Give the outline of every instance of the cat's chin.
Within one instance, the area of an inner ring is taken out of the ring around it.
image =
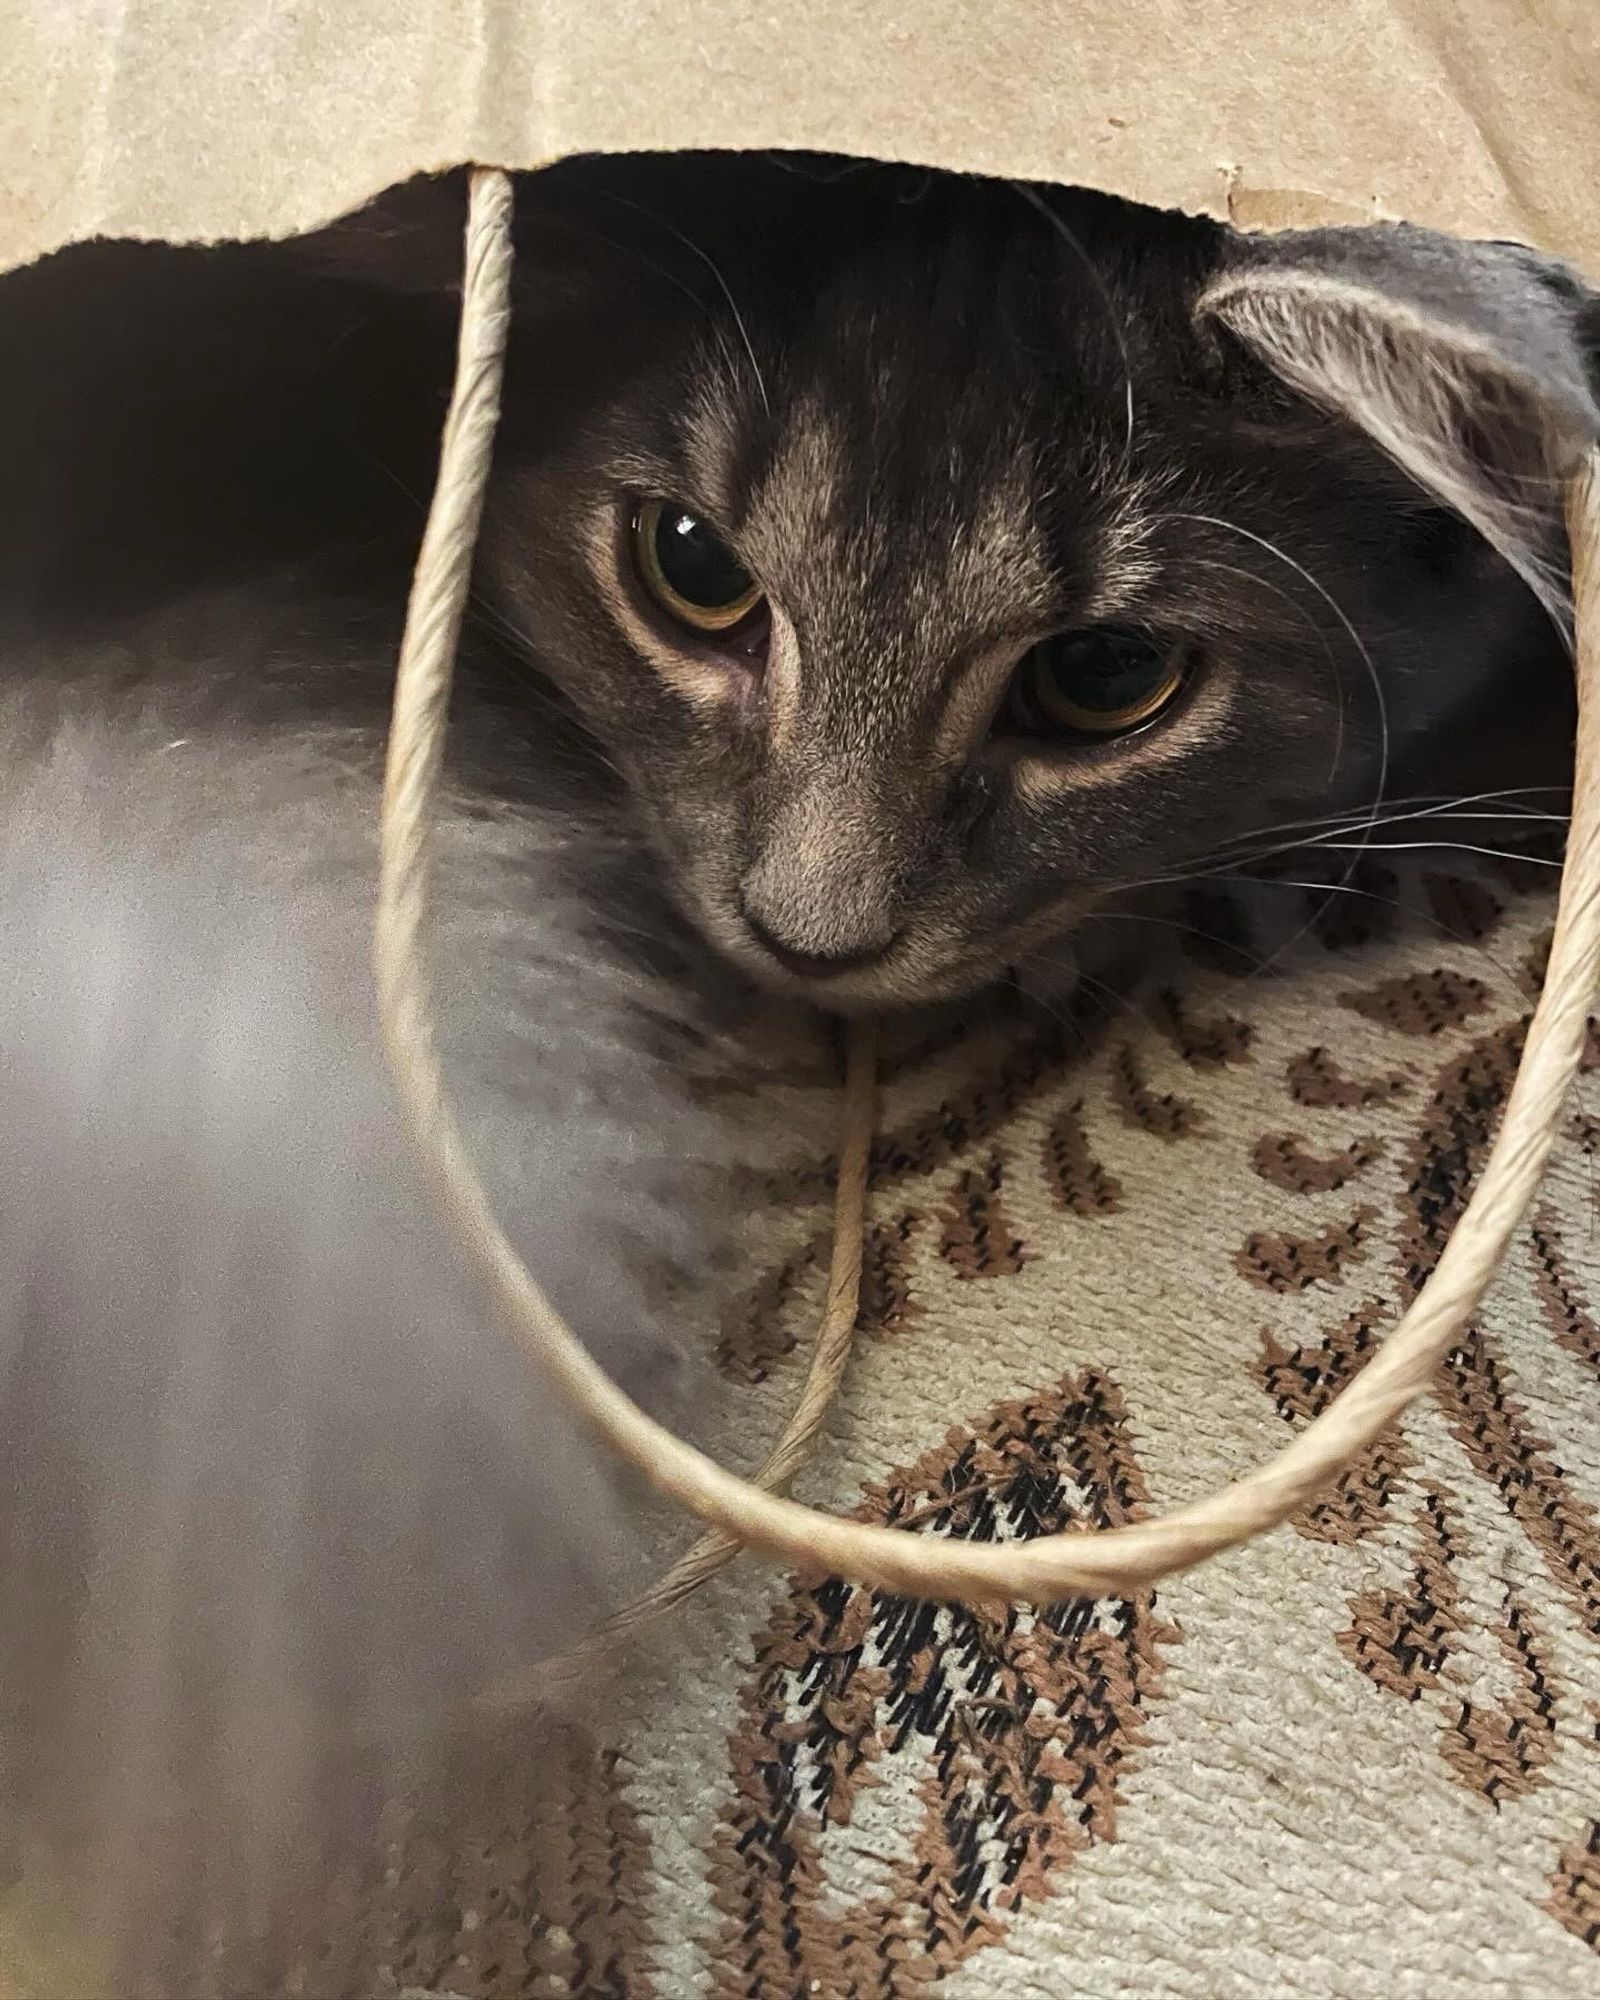
[[[1012,970],[1004,964],[955,966],[930,974],[889,966],[858,975],[844,974],[822,979],[796,977],[775,966],[755,967],[741,956],[741,966],[764,992],[814,1009],[844,1017],[903,1014],[965,1000],[1010,979]],[[1069,991],[1074,979],[1068,976],[1065,983]]]
[[[898,941],[885,954],[867,964],[833,973],[810,974],[793,972],[754,941],[746,928],[678,888],[679,906],[722,966],[733,970],[763,994],[794,1005],[846,1017],[900,1014],[968,999],[1014,978],[1012,962],[998,953],[945,958],[936,945],[913,938]],[[1052,991],[1070,990],[1076,979],[1076,960],[1058,953],[1050,964],[1059,970]]]

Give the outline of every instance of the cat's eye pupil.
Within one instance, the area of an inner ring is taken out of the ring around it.
[[[1191,654],[1182,644],[1137,629],[1105,625],[1058,634],[1037,644],[1018,667],[1006,709],[1006,722],[1025,735],[1107,738],[1139,728],[1166,708],[1184,684]]]
[[[664,508],[659,513],[655,533],[655,554],[665,580],[685,602],[710,609],[721,609],[743,598],[751,588],[749,575],[714,531],[700,518],[683,510]]]
[[[631,521],[635,572],[658,607],[682,628],[716,639],[744,629],[763,598],[759,587],[723,537],[703,516],[676,502],[657,500],[640,504]]]
[[[1072,634],[1044,643],[1040,668],[1063,698],[1085,709],[1118,712],[1143,700],[1165,671],[1164,653],[1149,639],[1138,633],[1114,631],[1102,635]]]

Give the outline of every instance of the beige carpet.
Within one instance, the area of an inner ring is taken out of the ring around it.
[[[986,1619],[735,1567],[674,1632],[622,1699],[601,1691],[592,1721],[543,1746],[513,1735],[470,1765],[460,1819],[400,1824],[379,1868],[329,1877],[287,1992],[759,2000],[981,1996],[1521,2000],[1600,1991],[1600,1073],[1568,1117],[1556,1167],[1488,1309],[1423,1407],[1292,1529],[1137,1600]],[[1378,902],[1265,981],[1189,965],[1126,1009],[1027,1027],[977,1011],[958,1030],[902,1055],[888,1090],[860,1359],[804,1496],[936,1534],[1013,1538],[1184,1502],[1271,1452],[1358,1367],[1437,1254],[1504,1099],[1551,915],[1547,896],[1433,876],[1417,885],[1423,907],[1395,937],[1371,936]],[[792,1395],[819,1300],[833,1093],[818,1079],[772,1090],[751,1121],[799,1137],[752,1230],[751,1263],[721,1327],[729,1458],[751,1463]],[[184,1995],[241,1990],[221,1973],[184,1979]]]

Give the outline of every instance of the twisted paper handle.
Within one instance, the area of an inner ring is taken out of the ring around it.
[[[661,1491],[718,1532],[723,1548],[744,1544],[792,1565],[909,1595],[982,1603],[1129,1594],[1276,1526],[1305,1505],[1419,1395],[1479,1304],[1545,1167],[1563,1098],[1578,1067],[1600,972],[1600,456],[1594,456],[1569,492],[1580,706],[1573,819],[1546,979],[1495,1148],[1434,1272],[1381,1349],[1329,1407],[1281,1453],[1232,1485],[1167,1516],[1099,1532],[1070,1532],[1009,1544],[964,1543],[830,1517],[730,1473],[651,1419],[605,1376],[550,1304],[498,1225],[464,1144],[441,1078],[422,943],[430,827],[458,636],[492,446],[509,312],[511,187],[505,173],[483,168],[472,174],[457,372],[433,502],[415,574],[399,667],[382,811],[382,862],[374,954],[384,1038],[417,1142],[452,1224],[523,1347],[605,1442]],[[852,1302],[859,1279],[861,1185],[836,1244],[830,1298]],[[864,1030],[856,1029],[858,1062],[867,1060]]]

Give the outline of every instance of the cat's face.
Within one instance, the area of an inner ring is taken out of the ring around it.
[[[1060,194],[1044,208],[1019,189],[870,169],[833,174],[690,163],[575,168],[537,189],[483,569],[486,596],[577,707],[630,786],[676,894],[709,939],[760,979],[842,1008],[958,994],[1058,948],[1085,911],[1301,815],[1369,797],[1409,741],[1474,692],[1517,634],[1543,644],[1523,587],[1347,426],[1320,416],[1193,318],[1196,297],[1228,253],[1215,227]]]

